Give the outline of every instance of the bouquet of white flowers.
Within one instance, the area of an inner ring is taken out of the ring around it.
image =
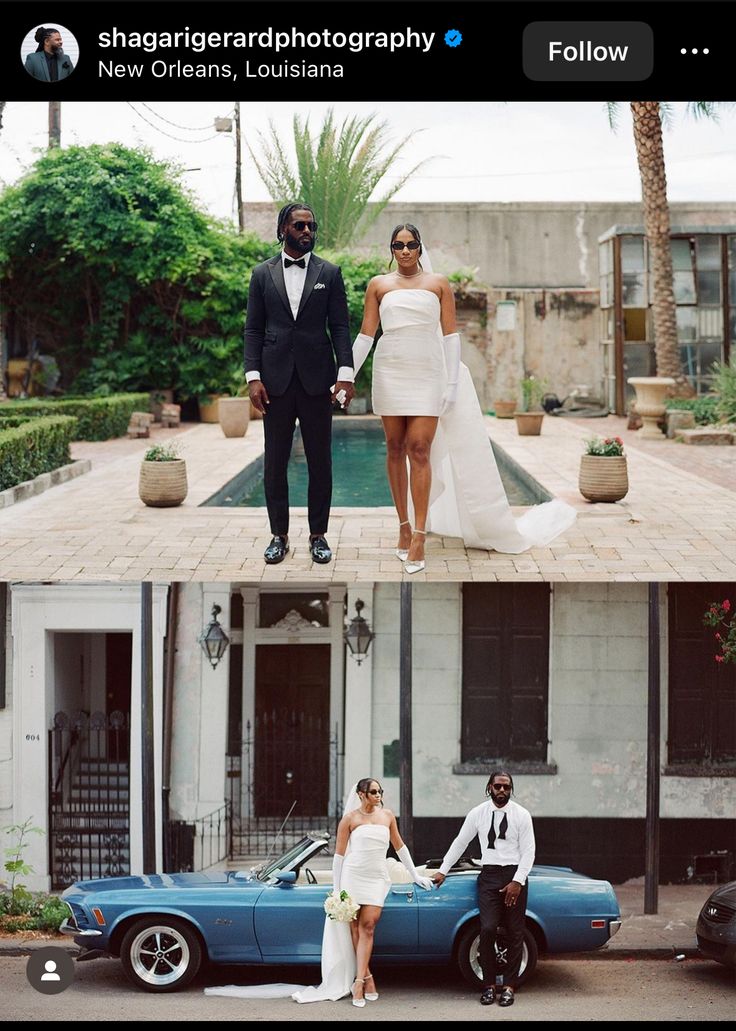
[[[324,911],[331,920],[348,923],[354,920],[359,909],[359,905],[353,902],[347,891],[343,890],[336,896],[334,891],[329,892],[325,900],[324,907]]]

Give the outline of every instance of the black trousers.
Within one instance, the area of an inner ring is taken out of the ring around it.
[[[289,528],[289,503],[287,469],[291,453],[295,426],[298,418],[308,469],[308,519],[311,534],[325,534],[328,528],[332,491],[332,452],[331,448],[332,402],[329,390],[317,396],[307,394],[295,372],[285,393],[277,397],[271,396],[264,420],[265,453],[264,458],[264,485],[271,532],[275,535],[287,535]]]
[[[499,890],[511,881],[517,869],[516,865],[506,866],[483,866],[478,879],[478,894],[480,914],[480,961],[483,973],[484,988],[497,986],[497,968],[495,946],[499,925],[504,928],[507,946],[507,964],[498,982],[516,988],[522,954],[526,905],[528,893],[528,882],[524,885],[515,905],[506,907],[505,897]]]

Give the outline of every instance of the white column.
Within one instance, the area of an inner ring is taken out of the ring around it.
[[[224,804],[224,787],[226,780],[226,765],[229,675],[229,650],[214,670],[199,646],[201,653],[200,733],[199,773],[196,817],[205,816]],[[212,617],[212,608],[215,604],[221,607],[218,619],[226,634],[229,630],[230,596],[229,583],[214,585],[204,585],[202,597],[202,628],[206,627]]]
[[[338,764],[336,789],[334,772],[330,769],[330,784],[329,813],[342,813],[342,799],[340,795],[345,792],[341,783],[340,757],[344,752],[344,693],[346,648],[343,637],[344,625],[345,589],[344,585],[330,585],[329,590],[329,624],[331,631],[329,732],[330,740],[337,729],[337,753],[336,760]]]
[[[249,732],[247,727],[250,723],[250,739],[252,744],[254,731],[256,675],[256,633],[258,622],[258,609],[259,589],[255,587],[241,588],[243,604],[242,689],[242,703],[241,718],[242,726],[241,749],[241,797],[243,804],[242,817],[251,817],[252,797],[246,789],[247,785],[253,783],[254,749],[246,750],[244,743]],[[246,763],[250,763],[250,769],[246,768]]]
[[[380,772],[371,770],[373,735],[373,669],[372,658],[374,645],[372,643],[367,655],[360,665],[354,658],[347,656],[345,661],[344,770],[343,796],[354,783],[366,776],[380,776]],[[361,599],[365,606],[361,613],[370,626],[374,627],[373,608],[373,583],[351,585],[348,589],[347,606],[347,617],[349,621],[355,614],[355,601]]]

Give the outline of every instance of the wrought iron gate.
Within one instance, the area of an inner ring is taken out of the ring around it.
[[[339,794],[338,728],[330,729],[328,721],[322,717],[284,709],[273,709],[258,716],[245,726],[241,754],[228,756],[229,797],[232,808],[230,855],[235,856],[265,857],[267,853],[284,849],[297,838],[309,833],[328,834],[334,838],[341,813]]]
[[[61,712],[55,715],[53,728],[48,732],[49,808],[49,862],[53,890],[60,890],[78,880],[128,874],[130,870],[129,795],[129,715],[115,710],[112,714],[78,712],[71,715]]]

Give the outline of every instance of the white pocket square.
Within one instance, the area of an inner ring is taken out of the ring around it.
[[[324,289],[326,288],[326,284],[317,282],[319,283],[316,283],[313,289],[316,290]]]

